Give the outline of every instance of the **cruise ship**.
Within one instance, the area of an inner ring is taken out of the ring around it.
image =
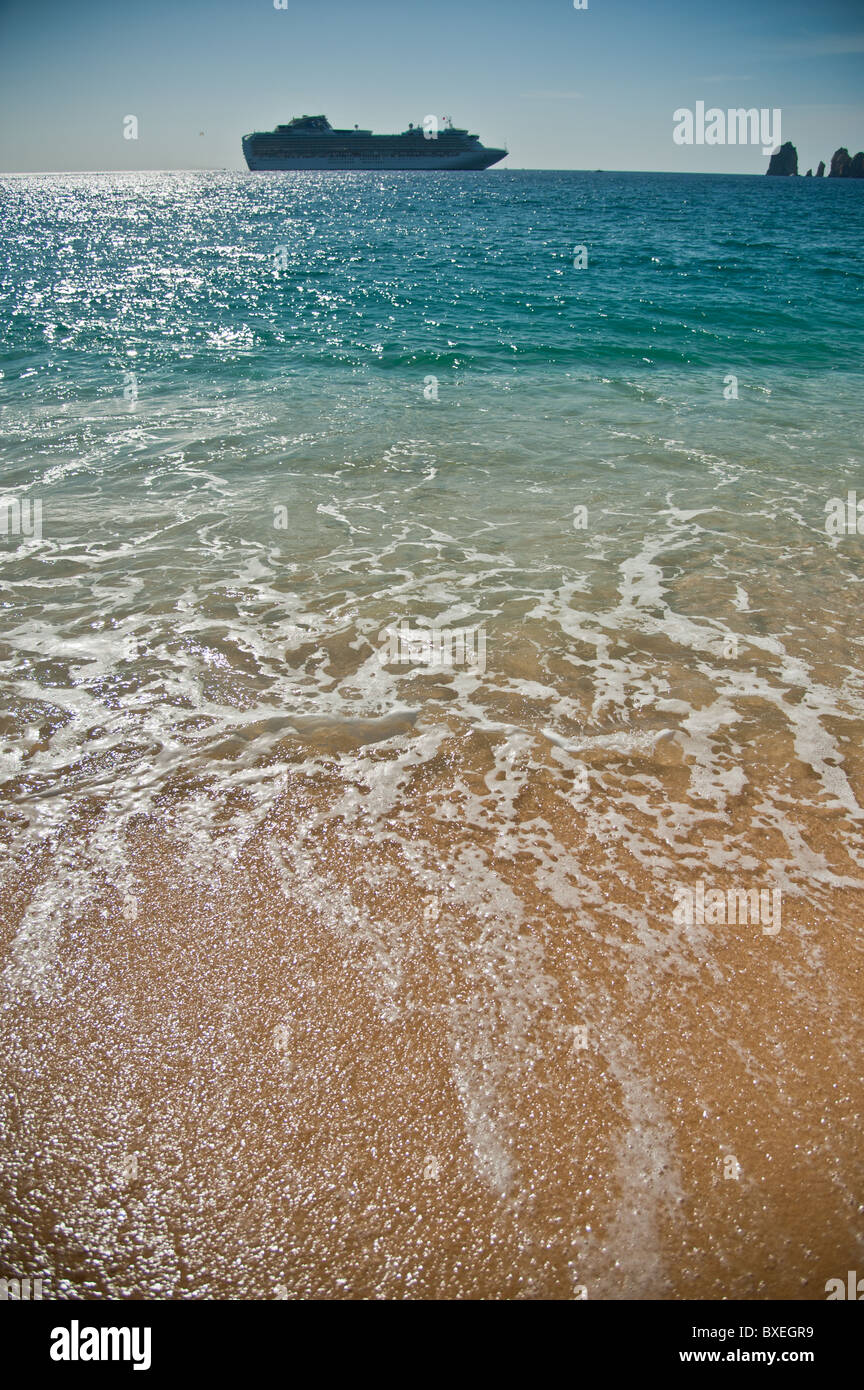
[[[253,171],[312,170],[483,170],[507,157],[507,149],[483,147],[477,135],[452,125],[448,118],[425,117],[421,125],[412,124],[400,134],[376,135],[366,129],[334,129],[325,116],[302,115],[270,132],[257,132],[243,136],[242,145],[248,168]]]

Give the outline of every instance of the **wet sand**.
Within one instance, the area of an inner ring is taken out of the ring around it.
[[[185,861],[171,827],[208,785],[177,776],[151,812],[123,831],[124,890],[93,862],[101,888],[83,910],[62,915],[49,947],[29,954],[19,928],[36,886],[58,876],[57,860],[35,854],[5,886],[0,944],[6,963],[0,1044],[5,1061],[0,1169],[7,1205],[3,1271],[49,1275],[48,1296],[70,1298],[575,1298],[824,1299],[824,1283],[860,1262],[864,1195],[860,1149],[861,889],[829,884],[806,897],[784,892],[781,930],[772,937],[753,924],[676,925],[669,883],[703,880],[715,846],[745,844],[754,864],[746,885],[767,883],[786,847],[763,821],[754,780],[719,813],[705,800],[683,836],[669,816],[665,864],[658,815],[680,801],[689,773],[679,739],[668,736],[641,754],[607,745],[586,758],[589,790],[570,793],[552,742],[544,762],[526,756],[527,741],[471,727],[441,706],[415,729],[380,741],[367,726],[286,738],[272,752],[280,789],[264,819]],[[812,857],[824,856],[824,877],[858,877],[824,807],[778,731],[775,770]],[[64,836],[77,867],[102,813],[92,803]],[[717,851],[711,886],[742,884]],[[225,831],[244,815],[243,794],[224,800]],[[437,739],[434,756],[410,757],[411,739]],[[595,794],[614,767],[621,797]]]

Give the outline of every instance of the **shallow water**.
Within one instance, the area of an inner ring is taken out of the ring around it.
[[[62,1297],[818,1297],[862,1255],[861,1108],[862,699],[861,536],[826,531],[826,503],[864,485],[859,448],[863,337],[860,184],[705,177],[500,173],[488,175],[60,175],[3,179],[2,497],[41,503],[41,536],[1,534],[2,982],[3,1271],[45,1273]],[[780,891],[783,923],[677,921],[676,889]],[[436,666],[390,636],[400,626],[474,632],[473,658]]]

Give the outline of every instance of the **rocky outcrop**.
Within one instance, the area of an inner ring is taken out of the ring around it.
[[[829,177],[840,178],[864,178],[864,152],[858,152],[854,157],[850,157],[848,149],[841,147],[832,155]]]
[[[831,161],[829,177],[846,177],[848,168],[851,164],[851,159],[848,150],[844,147],[840,147],[833,155]]]
[[[767,171],[767,175],[798,175],[798,157],[796,148],[792,143],[787,141],[776,151],[772,154]]]
[[[846,147],[839,147],[831,158],[829,178],[855,178],[864,179],[864,150],[851,157]],[[768,175],[798,175],[798,161],[797,148],[788,141],[772,154],[767,171]],[[820,178],[825,176],[826,166],[824,161],[819,161],[815,176]],[[805,177],[813,177],[813,170],[808,168]]]

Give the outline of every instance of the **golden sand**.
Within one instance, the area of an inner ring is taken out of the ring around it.
[[[816,902],[784,893],[782,929],[772,937],[753,924],[676,925],[656,815],[684,795],[686,764],[676,739],[660,740],[653,755],[594,752],[587,797],[564,797],[553,755],[524,774],[509,820],[465,809],[494,785],[497,736],[450,719],[435,757],[407,768],[384,818],[339,810],[350,784],[366,797],[397,773],[396,751],[370,728],[285,741],[273,755],[286,759],[285,790],[233,859],[216,851],[206,872],[185,861],[168,829],[172,807],[194,794],[195,782],[169,787],[159,808],[126,833],[124,855],[134,887],[122,896],[111,883],[59,929],[40,989],[15,974],[14,939],[34,887],[57,869],[34,860],[6,888],[0,940],[8,968],[0,1047],[7,1064],[2,1093],[5,1271],[49,1275],[49,1296],[165,1298],[825,1298],[824,1283],[859,1263],[864,1193],[860,1152],[860,889],[824,886]],[[681,883],[705,876],[712,841],[747,843],[754,883],[767,884],[780,837],[761,823],[753,781],[717,818],[710,811],[669,849]],[[808,802],[808,770],[778,756],[771,750],[807,846],[837,874],[856,877],[826,810]],[[646,806],[626,808],[628,834],[616,829],[616,801],[595,805],[592,777],[613,763]],[[708,875],[715,888],[742,881],[719,866]],[[750,754],[766,758],[764,727]],[[86,817],[68,832],[85,843]]]

